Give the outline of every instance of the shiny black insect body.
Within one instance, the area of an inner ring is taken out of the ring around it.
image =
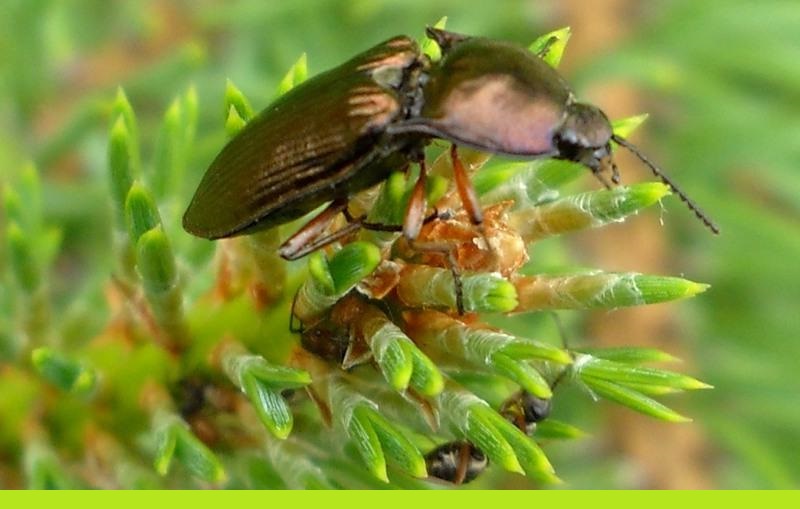
[[[489,460],[483,452],[468,441],[454,441],[443,444],[425,455],[426,467],[430,477],[456,484],[466,484],[478,477],[489,466]]]
[[[504,402],[499,411],[501,415],[528,435],[532,435],[538,423],[548,418],[552,407],[552,400],[537,397],[526,391],[521,391]]]
[[[411,241],[415,240],[426,216],[424,146],[435,137],[488,152],[527,158],[552,157],[576,161],[586,166],[608,186],[603,174],[609,170],[615,183],[619,180],[611,154],[612,141],[631,150],[677,193],[709,228],[716,232],[717,228],[663,173],[628,142],[613,133],[606,115],[595,106],[578,102],[564,79],[538,56],[521,47],[503,42],[428,28],[428,35],[442,47],[443,58],[431,63],[411,38],[399,35],[292,89],[250,122],[218,155],[204,176],[183,218],[184,229],[198,236],[213,239],[265,230],[302,216],[329,201],[330,205],[279,248],[282,257],[293,260],[362,226],[386,229],[387,225],[370,225],[347,214],[347,201],[356,193],[380,182],[393,172],[415,162],[420,164],[420,176],[407,209],[401,231]],[[482,222],[482,213],[472,186],[453,148],[454,176],[457,190],[474,224]],[[328,226],[339,213],[345,213],[351,223],[344,231],[325,236]]]

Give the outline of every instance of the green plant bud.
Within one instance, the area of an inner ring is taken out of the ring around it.
[[[110,118],[116,123],[120,117],[123,119],[125,129],[128,135],[128,147],[130,155],[131,173],[134,179],[138,174],[140,167],[140,139],[137,119],[134,111],[123,88],[118,86],[115,98],[112,104]]]
[[[647,113],[638,115],[612,121],[612,129],[615,134],[621,137],[626,138],[632,134],[636,130],[646,121],[649,115]]]
[[[663,420],[671,422],[691,422],[691,419],[681,415],[662,404],[648,397],[633,389],[605,380],[598,379],[588,376],[581,376],[582,380],[590,390],[599,396],[627,407],[638,412]]]
[[[133,245],[136,245],[140,237],[146,232],[161,225],[161,218],[156,204],[152,196],[146,187],[141,183],[137,181],[131,185],[125,203],[125,214],[128,232]]]
[[[97,378],[96,372],[92,369],[47,347],[43,347],[33,350],[31,357],[34,368],[43,378],[63,391],[83,395],[91,393],[96,386]]]
[[[254,113],[250,103],[245,96],[233,83],[229,78],[226,82],[224,101],[224,109],[226,116],[230,116],[231,107],[233,108],[239,118],[246,124],[254,115]]]
[[[616,187],[612,189],[595,191],[567,196],[539,206],[515,211],[510,217],[509,223],[523,238],[527,242],[582,229],[602,226],[611,222],[617,222],[634,213],[657,202],[669,193],[669,187],[660,183],[644,183],[626,187]]]
[[[310,277],[301,287],[298,293],[294,308],[297,316],[301,321],[309,322],[331,307],[343,296],[351,290],[364,278],[373,272],[377,267],[381,260],[380,250],[373,243],[359,241],[347,244],[328,260],[322,252],[318,251],[310,255],[308,264]]]
[[[108,163],[110,172],[111,194],[118,219],[118,225],[124,229],[124,220],[125,202],[130,188],[134,180],[132,153],[132,141],[124,117],[120,115],[111,129],[108,152]]]
[[[168,240],[161,227],[157,226],[141,235],[137,243],[137,267],[145,289],[149,293],[160,294],[173,289],[177,283],[177,270],[173,253]]]
[[[173,462],[176,461],[183,465],[190,474],[201,480],[217,484],[224,482],[226,478],[226,474],[220,461],[206,445],[193,434],[186,423],[174,414],[160,414],[155,419],[158,423],[155,428],[155,437],[157,446],[154,464],[156,471],[162,476],[168,473]]]
[[[476,174],[473,179],[473,183],[480,197],[482,203],[489,204],[509,200],[514,200],[514,210],[527,208],[551,201],[562,195],[559,188],[585,174],[586,170],[582,165],[568,161],[551,159],[526,162],[507,163],[498,165]]]
[[[516,311],[530,311],[548,309],[610,309],[663,302],[691,297],[706,290],[708,285],[693,282],[682,278],[646,275],[634,273],[607,273],[600,271],[563,276],[524,276],[513,280],[519,296],[519,305]]]
[[[182,179],[185,165],[184,160],[185,132],[183,124],[183,115],[181,99],[176,98],[170,105],[165,113],[159,133],[156,146],[154,160],[154,170],[151,181],[152,190],[157,197],[163,198],[178,190],[178,184]]]
[[[633,364],[639,364],[651,362],[675,362],[681,360],[671,355],[658,349],[643,347],[612,347],[608,348],[581,348],[576,351],[590,355],[594,357],[622,363]]]
[[[570,27],[565,27],[560,29],[550,32],[539,37],[529,46],[529,50],[534,53],[541,56],[544,61],[554,68],[558,67],[562,58],[564,50],[571,36],[571,31]]]
[[[475,445],[488,456],[491,462],[506,470],[523,474],[523,469],[518,460],[513,448],[487,417],[486,412],[481,412],[481,408],[491,409],[485,401],[469,393],[463,392],[453,392],[446,390],[440,395],[439,400],[443,418],[448,422],[457,436],[463,436]]]
[[[412,307],[434,307],[456,309],[455,285],[452,274],[449,270],[440,268],[418,265],[410,265],[405,268],[397,288],[398,295],[405,304]],[[517,297],[514,285],[505,280],[499,274],[483,273],[462,276],[461,280],[462,284],[465,310],[481,312],[507,312],[517,307]]]
[[[434,40],[427,37],[424,37],[421,43],[421,49],[422,53],[428,56],[432,62],[438,62],[441,58],[441,50],[438,45]],[[433,26],[434,28],[442,30],[445,29],[448,17],[443,15]]]
[[[584,355],[576,359],[575,365],[581,375],[590,376],[597,379],[605,380],[624,385],[631,383],[636,384],[666,387],[678,390],[686,390],[709,389],[711,386],[686,375],[665,370],[643,367]]]
[[[8,258],[11,271],[22,289],[28,294],[32,294],[40,287],[42,279],[41,268],[34,253],[33,246],[31,246],[31,237],[25,234],[17,223],[12,221],[7,226],[6,233],[6,237],[8,248]]]
[[[535,431],[533,435],[537,439],[577,439],[586,436],[585,432],[570,424],[550,418],[537,423]]]
[[[279,83],[276,93],[279,97],[284,94],[307,79],[308,74],[307,57],[306,53],[302,53],[298,59],[290,68]]]

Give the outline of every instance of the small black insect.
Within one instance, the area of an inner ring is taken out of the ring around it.
[[[548,418],[552,408],[552,400],[537,397],[528,392],[523,390],[513,395],[503,403],[499,411],[501,415],[524,432],[529,435],[533,434],[538,423]]]
[[[468,441],[455,441],[443,444],[425,455],[426,466],[429,476],[455,484],[466,484],[478,477],[489,465],[489,460],[483,452]]]
[[[612,141],[632,151],[695,212],[715,234],[719,230],[682,191],[633,145],[613,133],[608,117],[597,107],[577,101],[567,82],[538,56],[515,44],[428,28],[427,34],[442,47],[442,60],[432,63],[408,36],[396,36],[299,85],[264,110],[224,147],[206,172],[184,216],[183,227],[193,235],[213,239],[251,233],[274,227],[300,217],[329,201],[330,205],[279,247],[285,259],[296,259],[361,227],[388,229],[392,225],[371,225],[346,213],[348,201],[354,194],[384,180],[392,172],[414,163],[420,164],[420,174],[401,226],[396,226],[413,244],[426,217],[424,146],[436,137],[451,142],[456,189],[474,224],[481,224],[482,212],[472,185],[457,156],[456,143],[489,152],[527,158],[554,157],[585,164],[608,187],[604,174],[610,172],[613,183],[620,181],[611,153]],[[339,213],[344,213],[351,223],[342,230],[325,236],[327,228]]]

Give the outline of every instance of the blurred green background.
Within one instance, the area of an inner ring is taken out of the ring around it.
[[[123,85],[138,114],[145,152],[154,145],[162,111],[190,82],[197,86],[200,108],[197,142],[186,172],[191,188],[222,143],[222,100],[226,77],[232,79],[260,110],[272,96],[283,73],[305,51],[313,75],[396,33],[422,37],[424,26],[447,14],[449,30],[527,43],[544,32],[569,24],[574,32],[561,67],[581,97],[594,102],[615,119],[648,111],[651,119],[634,138],[720,224],[723,235],[712,237],[674,198],[665,202],[660,218],[654,213],[579,238],[542,256],[568,256],[576,262],[611,269],[677,274],[712,284],[711,290],[690,302],[608,314],[570,316],[571,334],[607,343],[650,344],[685,358],[687,371],[717,388],[669,401],[696,420],[688,425],[657,424],[642,416],[566,396],[556,411],[594,433],[592,438],[547,449],[569,488],[638,487],[799,488],[800,480],[800,216],[800,7],[795,0],[755,2],[716,0],[631,1],[627,0],[462,2],[445,0],[213,1],[0,0],[0,186],[17,182],[25,162],[34,160],[44,178],[45,222],[62,228],[63,245],[52,284],[57,314],[82,317],[74,324],[75,334],[88,338],[103,326],[103,315],[74,311],[103,304],[99,279],[107,278],[113,261],[107,249],[110,224],[105,175],[108,107],[118,85]],[[648,178],[633,159],[621,161],[624,181]],[[13,307],[6,292],[1,292],[0,309]],[[0,336],[11,334],[5,318],[0,318]],[[596,188],[588,175],[581,185]]]

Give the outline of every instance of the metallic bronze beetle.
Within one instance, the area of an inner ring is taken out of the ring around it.
[[[428,28],[427,33],[442,48],[443,59],[432,63],[420,50],[416,42],[407,36],[396,36],[299,85],[264,110],[224,147],[206,172],[183,218],[184,229],[195,235],[211,239],[245,234],[271,228],[302,216],[328,201],[331,205],[281,246],[280,255],[293,260],[360,227],[387,227],[367,224],[360,218],[350,218],[350,227],[343,232],[323,235],[337,214],[346,212],[349,197],[382,181],[393,171],[418,162],[420,174],[401,229],[410,242],[417,237],[426,214],[424,146],[435,137],[488,152],[527,158],[554,157],[583,163],[608,186],[603,174],[609,170],[615,183],[619,180],[610,149],[612,141],[631,150],[694,211],[714,233],[719,229],[660,170],[627,141],[613,133],[607,117],[598,107],[578,102],[564,79],[538,56],[514,44]],[[453,148],[454,176],[462,202],[476,225],[482,221],[482,213],[472,186]]]

